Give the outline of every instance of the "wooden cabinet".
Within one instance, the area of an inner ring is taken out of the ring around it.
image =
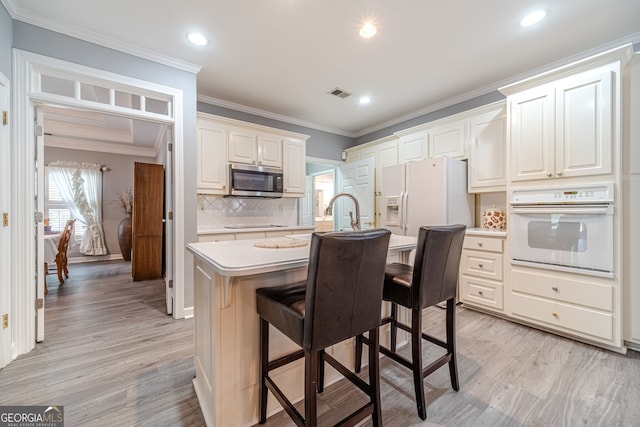
[[[502,102],[492,108],[469,117],[469,144],[468,149],[469,153],[468,168],[468,192],[472,193],[506,191],[506,140],[507,127],[506,122],[506,104]]]
[[[283,142],[283,174],[284,184],[283,193],[284,197],[304,197],[306,188],[306,144],[303,140],[291,138],[285,138]]]
[[[615,113],[614,103],[616,96],[613,89],[616,76],[614,65],[607,65],[550,82],[509,95],[511,143],[511,181],[520,181],[609,174],[613,172],[614,123]]]
[[[460,267],[460,286],[459,299],[467,306],[498,312],[502,312],[504,308],[504,288],[503,284],[504,270],[503,259],[504,237],[467,235],[464,241]]]
[[[617,307],[617,287],[603,278],[602,282],[590,276],[545,271],[537,269],[513,268],[511,272],[511,286],[510,305],[512,317],[517,319],[524,320],[543,327],[574,335],[590,341],[594,341],[619,348],[622,346],[620,313]]]
[[[278,168],[282,168],[282,138],[274,135],[256,133],[249,129],[231,129],[229,132],[228,161],[231,163],[241,163]]]
[[[197,121],[197,155],[196,159],[197,163],[197,187],[198,193],[205,194],[219,194],[224,196],[228,191],[227,143],[227,128],[204,118],[203,119],[199,113]]]

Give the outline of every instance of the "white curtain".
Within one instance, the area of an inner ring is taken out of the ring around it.
[[[86,228],[79,250],[83,255],[104,255],[108,254],[102,223],[102,178],[101,165],[91,163],[58,161],[49,164],[49,174],[56,184],[61,196],[74,218],[87,227]]]

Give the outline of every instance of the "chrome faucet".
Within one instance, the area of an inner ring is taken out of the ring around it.
[[[343,192],[335,195],[329,202],[325,211],[325,215],[332,215],[332,207],[335,201],[338,197],[345,196],[350,198],[353,200],[355,207],[355,213],[356,217],[354,221],[352,210],[349,213],[351,226],[354,231],[361,231],[360,224],[360,208],[358,200],[351,194]]]

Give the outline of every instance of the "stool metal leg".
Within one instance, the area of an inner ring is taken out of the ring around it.
[[[259,423],[263,425],[266,421],[267,403],[267,397],[268,391],[265,379],[268,372],[268,366],[269,362],[268,358],[269,340],[269,323],[264,319],[260,317],[260,408]]]
[[[391,303],[391,311],[390,334],[390,347],[391,351],[396,352],[397,340],[397,303]]]
[[[412,368],[417,408],[419,416],[422,420],[426,420],[426,405],[424,391],[422,361],[422,326],[421,328],[422,312],[420,309],[412,309],[411,334],[412,364]]]
[[[455,300],[452,299],[447,300],[446,317],[446,330],[447,352],[451,355],[451,359],[449,362],[449,368],[452,387],[455,391],[459,391],[459,383],[457,367],[456,345],[455,330]]]
[[[309,427],[313,427],[317,426],[317,397],[318,363],[319,356],[317,351],[313,351],[309,352],[305,351],[305,400],[304,405],[305,409],[305,413],[304,417],[305,421],[305,426]]]
[[[374,330],[369,331],[369,342],[368,346],[369,366],[369,376],[370,398],[373,402],[374,407],[372,417],[373,426],[376,427],[382,426],[381,403],[380,386],[379,377],[380,379],[379,358],[379,329],[377,328]]]

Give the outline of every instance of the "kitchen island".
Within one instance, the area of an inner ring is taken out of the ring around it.
[[[310,234],[283,237],[247,240],[191,243],[186,247],[194,254],[195,378],[193,382],[203,414],[208,426],[247,426],[258,422],[259,382],[259,320],[255,304],[255,292],[257,288],[298,282],[306,279]],[[294,402],[303,398],[303,359],[282,368],[273,375],[276,382]],[[408,261],[410,251],[416,247],[416,237],[392,235],[389,248],[389,261]],[[270,328],[270,359],[297,350],[296,345],[274,328]],[[327,351],[347,366],[353,365],[353,345],[348,341],[334,346]],[[268,410],[269,415],[282,410],[276,399],[270,396]],[[326,385],[342,377],[327,366]]]

